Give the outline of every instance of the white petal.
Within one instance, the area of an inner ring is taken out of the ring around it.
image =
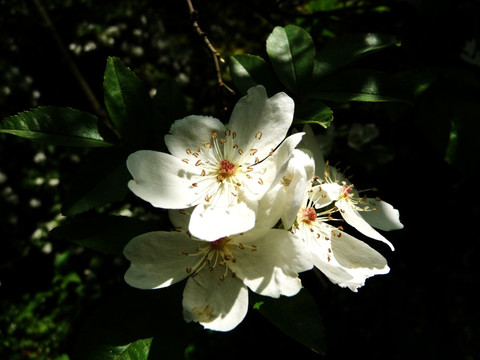
[[[313,159],[305,153],[297,149],[293,149],[285,171],[280,174],[283,174],[279,183],[269,190],[259,202],[259,210],[257,213],[256,227],[272,228],[281,218],[285,229],[289,229],[292,225],[303,202],[306,192],[314,173],[314,168]]]
[[[264,229],[270,229],[276,225],[282,216],[285,207],[287,203],[287,199],[286,192],[282,184],[278,184],[270,189],[263,197],[258,204],[258,209],[257,213],[256,218],[255,228]]]
[[[315,161],[315,170],[317,175],[324,179],[325,169],[325,162],[322,151],[316,139],[312,129],[310,125],[306,124],[303,129],[303,131],[305,134],[301,142],[298,146],[299,149],[304,149],[311,153]]]
[[[165,136],[165,143],[171,154],[179,158],[185,158],[188,154],[187,149],[189,149],[192,153],[197,151],[198,147],[202,147],[205,142],[211,141],[213,132],[223,135],[225,131],[225,126],[217,119],[212,117],[192,115],[185,118],[175,121],[170,128],[170,134]]]
[[[329,228],[334,230],[336,234],[328,236],[332,241],[326,241],[324,237],[315,240],[310,243],[314,265],[320,270],[334,283],[342,287],[347,287],[356,293],[358,288],[364,285],[366,279],[374,275],[385,274],[389,272],[386,259],[379,253],[363,242],[333,227],[329,226]]]
[[[399,211],[392,206],[388,203],[382,200],[378,201],[374,199],[367,198],[367,204],[375,204],[370,206],[370,208],[374,207],[378,211],[363,211],[359,213],[365,220],[368,223],[375,228],[386,231],[401,229],[403,228],[403,224],[399,221]]]
[[[239,202],[229,207],[219,207],[208,204],[199,204],[192,213],[189,226],[189,230],[192,235],[200,239],[208,241],[214,241],[222,237],[247,231],[254,227],[256,215],[257,205],[256,203]]]
[[[287,170],[284,176],[288,178],[290,182],[285,191],[286,200],[284,205],[281,218],[284,227],[288,229],[292,226],[296,218],[298,212],[304,200],[307,191],[310,187],[310,181],[312,180],[314,172],[314,161],[309,155],[299,150],[294,149],[292,153],[292,156],[288,164]]]
[[[297,133],[287,137],[280,145],[275,151],[272,156],[275,160],[280,173],[286,171],[289,161],[292,155],[295,148],[300,142],[304,134],[305,133]]]
[[[259,85],[248,90],[247,95],[241,98],[234,107],[228,127],[231,131],[236,133],[237,139],[237,143],[241,149],[246,151],[253,148],[258,149],[257,156],[261,159],[267,157],[271,150],[275,149],[285,137],[289,128],[292,124],[294,111],[294,103],[292,99],[284,93],[279,93],[268,99],[264,86]]]
[[[124,250],[125,257],[130,260],[131,264],[125,275],[125,281],[131,286],[142,289],[150,289],[166,287],[172,284],[182,280],[188,276],[186,269],[191,268],[198,262],[198,257],[182,255],[180,251],[195,253],[198,242],[190,239],[185,233],[173,232],[150,232],[138,236],[132,239],[126,246]]]
[[[232,256],[236,258],[229,266],[244,283],[252,290],[259,294],[274,297],[282,295],[291,296],[296,294],[301,288],[301,282],[297,274],[313,267],[310,255],[302,240],[286,230],[274,229],[255,229],[244,234],[232,237],[230,241],[242,244],[242,248],[230,246],[232,250]]]
[[[240,179],[242,184],[241,197],[246,198],[252,201],[257,201],[261,199],[274,183],[277,178],[278,170],[283,164],[278,163],[277,159],[273,157],[270,157],[260,163],[251,167],[253,171],[245,173]]]
[[[183,295],[183,301],[184,317],[187,322],[193,321],[198,322],[208,329],[219,331],[229,331],[236,327],[244,318],[248,310],[248,289],[243,284],[240,279],[232,277],[230,271],[224,279],[220,281],[220,277],[224,275],[224,267],[220,266],[216,266],[212,271],[202,271],[196,276],[188,279]]]
[[[336,206],[339,208],[343,218],[348,224],[354,227],[363,234],[369,237],[383,242],[387,244],[391,248],[392,252],[394,249],[393,245],[382,235],[377,231],[368,223],[365,220],[359,213],[356,209],[354,205],[350,204],[347,200],[342,199],[336,202]]]
[[[189,207],[191,208],[181,209],[169,209],[168,212],[169,218],[174,227],[178,228],[182,228],[184,230],[188,230],[190,221],[191,215],[195,207]]]
[[[276,170],[276,176],[273,181],[273,184],[277,184],[287,170],[289,163],[289,161],[296,146],[301,140],[303,133],[297,133],[290,136],[285,139],[276,150],[266,161],[270,160],[274,161],[274,165]]]
[[[343,186],[337,183],[333,182],[334,183],[330,183],[322,184],[318,187],[315,188],[315,192],[310,197],[311,200],[315,202],[317,208],[321,208],[329,205],[333,202],[338,200],[343,190]]]
[[[142,150],[134,153],[129,156],[127,160],[127,166],[134,179],[128,183],[129,188],[134,194],[151,203],[154,207],[169,208],[185,208],[194,205],[203,199],[202,194],[208,185],[204,182],[200,182],[201,176],[201,171],[197,167],[186,164],[179,159],[169,154],[154,151]],[[198,182],[200,186],[196,187],[191,185]]]
[[[285,228],[289,229],[295,220],[298,210],[302,204],[308,183],[305,181],[312,178],[314,172],[312,159],[306,154],[299,150],[293,149],[295,145],[291,148],[287,147],[290,152],[290,158],[277,175],[274,186],[265,194],[259,202],[256,223],[256,227],[260,228],[271,229],[281,218]],[[279,154],[280,158],[284,156],[282,149]],[[283,149],[284,143],[279,147]],[[283,159],[278,159],[280,163]],[[296,139],[290,136],[287,140],[291,138]]]
[[[261,199],[272,186],[276,186],[280,181],[283,175],[287,169],[289,160],[295,147],[300,141],[304,133],[298,133],[285,139],[272,156],[269,157],[260,163],[252,166],[253,171],[246,174],[251,178],[243,179],[243,196],[252,201],[257,201]]]

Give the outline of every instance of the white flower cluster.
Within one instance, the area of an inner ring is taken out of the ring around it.
[[[165,140],[170,154],[152,151],[137,151],[128,157],[127,166],[134,179],[129,182],[129,188],[138,196],[156,207],[167,208],[176,231],[146,233],[131,239],[123,252],[131,264],[125,275],[126,283],[143,290],[162,288],[188,278],[183,295],[184,320],[199,322],[206,328],[221,331],[230,331],[242,321],[248,311],[248,288],[259,294],[277,298],[281,295],[293,296],[302,289],[298,273],[317,267],[334,283],[355,291],[364,284],[366,277],[389,272],[385,258],[366,244],[344,232],[342,227],[329,225],[335,213],[339,213],[345,221],[369,237],[391,244],[375,229],[389,230],[402,228],[397,210],[381,200],[362,196],[348,180],[325,164],[310,128],[305,128],[306,133],[297,133],[285,138],[293,120],[294,101],[283,92],[269,98],[263,86],[256,86],[237,102],[227,126],[212,117],[190,116],[175,122]]]

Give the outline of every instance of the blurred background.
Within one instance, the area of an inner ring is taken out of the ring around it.
[[[480,218],[476,183],[480,157],[480,5],[478,1],[430,0],[245,0],[241,1],[199,0],[192,2],[198,11],[200,25],[223,58],[244,52],[265,57],[265,40],[275,26],[295,24],[309,31],[318,48],[348,34],[375,32],[395,35],[401,44],[365,58],[357,67],[382,70],[410,83],[413,103],[331,103],[335,116],[330,129],[315,128],[329,160],[352,172],[359,188],[378,187],[380,196],[398,209],[406,229],[385,234],[395,247],[395,253],[379,242],[366,241],[388,258],[391,274],[370,278],[357,294],[335,286],[314,271],[302,275],[303,283],[315,299],[324,322],[327,345],[326,359],[343,359],[352,356],[376,359],[480,359],[479,301],[477,296],[479,236],[475,227]],[[0,0],[0,119],[37,106],[51,105],[71,107],[94,113],[95,109],[73,74],[59,41],[91,88],[96,98],[103,104],[103,77],[107,56],[118,56],[147,83],[152,95],[164,82],[174,80],[186,96],[186,113],[209,114],[228,121],[228,111],[240,96],[218,89],[211,55],[192,28],[186,1],[70,0]],[[71,359],[85,320],[108,299],[124,289],[123,276],[128,264],[122,257],[100,254],[69,242],[51,238],[48,231],[62,223],[61,204],[75,174],[88,150],[42,145],[0,133],[0,359]],[[181,354],[187,359],[249,356],[253,359],[293,353],[300,359],[322,358],[280,332],[257,313],[251,310],[243,323],[230,334],[201,332]],[[120,215],[148,214],[152,209],[129,194],[124,203],[112,205]],[[226,65],[222,65],[224,81],[233,88]],[[45,22],[47,13],[55,29]]]

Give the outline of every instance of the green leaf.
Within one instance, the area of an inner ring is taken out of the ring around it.
[[[104,253],[122,255],[125,245],[135,236],[148,232],[158,230],[158,223],[142,221],[138,219],[121,216],[105,216],[96,216],[92,218],[79,218],[73,219],[58,227],[53,229],[50,233],[51,236],[58,239],[65,239],[73,242],[79,245]]]
[[[288,297],[282,296],[277,299],[262,297],[254,293],[250,294],[252,298],[250,302],[255,308],[273,324],[286,334],[314,351],[323,355],[326,350],[326,342],[323,322],[318,311],[316,304],[311,296],[306,289],[302,289],[298,294],[292,297]]]
[[[267,91],[270,96],[280,91],[281,85],[278,81],[270,66],[266,63],[264,59],[258,56],[247,54],[233,55],[229,59],[229,64],[230,72],[233,82],[238,90],[243,94],[246,94],[249,88],[258,85],[264,85]]]
[[[307,102],[300,102],[296,104],[296,108],[294,116],[294,124],[299,124],[316,123],[327,129],[333,119],[333,111],[326,105],[322,102],[318,100],[314,100]]]
[[[98,132],[97,119],[94,115],[70,108],[54,107],[38,107],[7,118],[0,122],[0,133],[9,133],[27,139],[55,145],[91,147],[104,147],[112,145],[105,141]]]
[[[353,101],[373,102],[396,101],[412,103],[413,99],[413,95],[405,82],[388,74],[370,70],[354,70],[345,70],[335,73],[320,80],[307,96],[311,99],[316,99],[342,102]]]
[[[356,34],[333,41],[323,48],[322,50],[318,51],[315,57],[314,78],[318,79],[339,68],[356,61],[367,55],[391,46],[397,43],[397,39],[391,35],[369,33],[365,34]]]
[[[140,148],[151,140],[152,133],[152,101],[145,85],[139,77],[127,67],[126,67],[120,59],[113,57],[108,57],[104,80],[104,94],[105,104],[111,119],[116,129],[127,143]]]
[[[171,79],[166,79],[159,87],[153,99],[153,127],[155,140],[155,144],[164,144],[164,137],[169,131],[171,125],[175,120],[183,118],[187,115],[187,108],[185,98],[179,85]]]
[[[293,25],[289,25],[285,27],[275,27],[273,31],[268,37],[266,47],[267,52],[275,72],[282,83],[291,91],[298,94],[302,88],[310,79],[313,71],[315,51],[313,41],[308,33],[302,28]]]
[[[480,159],[476,154],[480,153],[480,144],[478,140],[478,134],[480,130],[480,124],[478,117],[480,106],[478,100],[480,93],[479,88],[467,87],[462,83],[442,78],[430,86],[418,99],[418,105],[420,124],[426,136],[447,162],[457,168],[461,174],[467,177],[473,176],[480,168]]]
[[[104,347],[104,353],[101,359],[122,360],[147,360],[148,358],[151,343],[153,339],[142,339],[138,340],[126,345],[114,347]]]
[[[158,357],[149,356],[153,358],[178,359],[182,358],[191,337],[192,327],[183,320],[181,301],[184,281],[164,289],[154,290],[141,290],[130,288],[126,288],[118,294],[111,298],[106,300],[100,308],[88,318],[77,339],[72,358],[80,360],[87,359],[91,360],[124,359],[120,357],[108,357],[112,355],[117,356],[123,352],[128,351],[131,344],[135,344],[132,350],[132,354],[140,349],[142,343],[136,344],[138,340],[154,338],[151,344],[153,353],[153,346],[155,341],[158,345],[156,350]],[[128,352],[124,355],[132,356]]]
[[[128,182],[131,178],[126,166],[126,159],[131,151],[126,149],[117,147],[113,147],[108,149],[99,149],[91,154],[83,162],[73,180],[64,202],[62,212],[69,217],[118,200],[122,200],[129,191],[127,185]]]

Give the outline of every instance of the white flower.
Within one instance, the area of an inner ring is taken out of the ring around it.
[[[189,116],[174,123],[165,139],[167,147],[171,154],[152,151],[137,151],[128,157],[127,166],[134,178],[129,183],[129,188],[138,196],[157,207],[172,209],[194,207],[188,229],[194,236],[211,242],[221,237],[246,231],[252,228],[255,224],[258,202],[281,175],[288,157],[279,154],[290,154],[300,140],[302,135],[296,134],[283,141],[293,120],[294,104],[292,99],[282,92],[268,99],[265,89],[261,85],[248,90],[248,95],[239,100],[232,112],[230,123],[226,126],[215,118],[202,116]]]
[[[290,229],[296,219],[298,210],[304,200],[304,195],[309,187],[310,182],[314,175],[314,162],[312,157],[300,150],[294,149],[287,164],[287,166],[281,178],[265,195],[259,203],[259,208],[257,218],[256,227],[271,228],[275,226],[280,219],[285,229]]]
[[[124,277],[129,285],[142,289],[156,289],[166,287],[188,277],[183,295],[184,320],[200,322],[205,328],[220,331],[228,331],[236,327],[244,318],[248,309],[248,288],[259,294],[277,298],[281,295],[292,296],[298,293],[302,286],[297,273],[312,268],[310,257],[301,241],[289,231],[277,229],[255,229],[245,233],[221,238],[212,242],[202,241],[189,236],[187,232],[152,232],[140,235],[131,240],[124,249],[124,255],[132,262]]]
[[[403,227],[398,219],[398,211],[388,204],[377,199],[355,198],[353,187],[341,173],[333,172],[323,158],[322,152],[317,144],[310,127],[306,126],[304,130],[305,134],[299,147],[307,153],[313,155],[313,159],[306,154],[300,155],[302,151],[295,149],[282,180],[284,191],[272,192],[281,185],[272,188],[260,203],[260,209],[270,209],[268,204],[264,205],[267,199],[275,203],[274,210],[264,211],[270,224],[281,218],[283,225],[301,238],[311,254],[314,266],[324,273],[332,282],[355,292],[365,284],[365,280],[371,276],[389,273],[389,268],[386,259],[379,253],[368,245],[343,231],[343,226],[334,227],[327,222],[337,220],[332,215],[339,212],[349,221],[365,232],[376,237],[382,236],[371,226],[385,230]],[[362,221],[351,220],[350,212],[360,213]],[[362,204],[362,209],[347,209],[353,204]],[[296,206],[294,226],[290,210]],[[313,173],[322,174],[324,178],[313,176]],[[272,219],[268,219],[271,214],[277,215]],[[372,209],[366,208],[366,201]],[[392,245],[385,239],[386,244]]]
[[[363,242],[335,227],[325,222],[332,219],[331,214],[335,211],[333,207],[322,212],[318,211],[315,199],[322,199],[322,191],[319,185],[312,185],[305,195],[304,201],[297,215],[297,220],[292,229],[294,233],[303,239],[311,254],[314,266],[324,273],[332,282],[342,287],[347,287],[356,293],[358,288],[364,285],[367,278],[375,275],[389,273],[386,259],[378,252]]]
[[[345,179],[340,182],[332,180],[328,175],[328,170],[325,174],[325,179],[320,189],[324,197],[320,196],[316,205],[319,208],[325,207],[334,201],[335,206],[340,212],[344,220],[363,234],[371,238],[384,242],[394,251],[393,245],[381,234],[376,229],[387,231],[403,228],[403,224],[399,221],[399,211],[391,205],[377,197],[373,198],[365,196],[360,196],[360,192],[355,189],[353,184]],[[327,169],[329,168],[327,163]]]
[[[399,211],[391,205],[377,197],[373,198],[360,195],[361,191],[356,190],[354,186],[341,172],[336,169],[332,169],[327,162],[325,162],[318,146],[315,142],[311,128],[305,127],[304,129],[305,135],[302,141],[304,147],[314,154],[316,174],[320,176],[316,180],[322,185],[316,193],[317,198],[313,199],[318,210],[332,204],[339,210],[344,220],[363,234],[371,238],[384,242],[394,251],[393,245],[381,234],[376,229],[387,231],[404,228],[399,219]]]

